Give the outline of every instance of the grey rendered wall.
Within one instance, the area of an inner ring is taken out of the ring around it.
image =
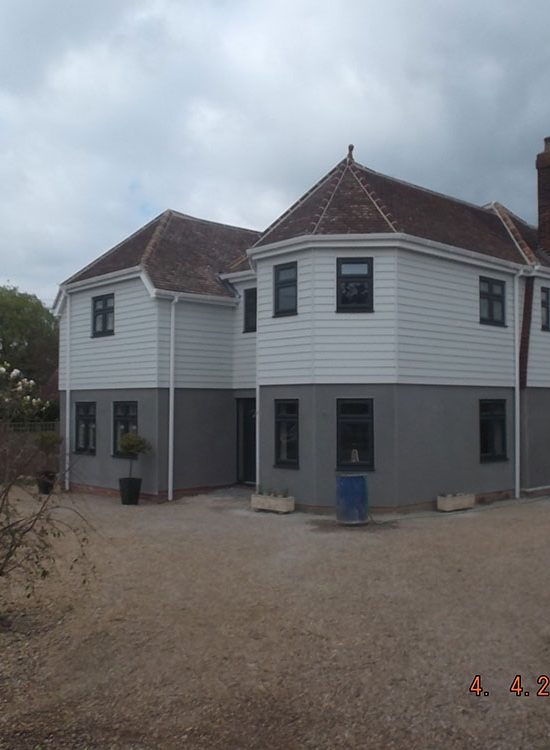
[[[177,389],[175,395],[175,427],[174,488],[178,489],[229,484],[235,483],[237,470],[236,421],[236,399],[232,390],[210,389]]]
[[[514,487],[514,413],[513,390],[508,388],[396,385],[396,416],[395,431],[398,474],[396,505],[414,504],[436,499],[436,495],[460,492],[484,493],[509,490]],[[507,420],[506,431],[508,461],[481,463],[479,459],[479,399],[505,399]]]
[[[521,488],[536,488],[550,485],[550,388],[528,388],[522,392],[521,411],[522,444],[521,467]]]
[[[129,460],[112,456],[113,427],[112,406],[114,401],[138,401],[138,432],[153,444],[153,451],[134,462],[133,475],[142,477],[142,492],[156,494],[158,490],[158,481],[159,477],[158,464],[159,448],[158,443],[159,395],[156,389],[107,389],[71,391],[71,459],[70,478],[72,483],[89,485],[118,490],[118,479],[128,475]],[[91,455],[74,453],[75,405],[76,401],[90,401],[96,403],[96,455]],[[65,394],[61,391],[61,410],[60,423],[63,432],[65,424]]]
[[[264,488],[288,489],[302,505],[333,507],[335,503],[336,485],[336,399],[348,397],[374,398],[374,436],[375,470],[368,473],[369,500],[372,507],[380,508],[410,505],[434,501],[438,493],[469,491],[478,493],[512,489],[513,485],[513,401],[511,389],[440,386],[374,385],[320,385],[316,386],[267,386],[261,388],[261,455],[260,482]],[[274,468],[274,402],[275,398],[298,398],[300,402],[300,466],[298,470]],[[485,398],[504,398],[507,402],[507,423],[508,461],[495,463],[479,463],[479,400]]]

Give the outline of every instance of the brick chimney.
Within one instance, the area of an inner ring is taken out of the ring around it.
[[[545,147],[543,152],[538,154],[536,162],[538,173],[538,219],[539,223],[538,234],[538,243],[540,248],[550,254],[550,136],[545,139]]]

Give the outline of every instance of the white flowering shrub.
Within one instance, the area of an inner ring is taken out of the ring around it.
[[[12,367],[8,362],[1,362],[0,367],[0,422],[29,421],[39,421],[44,420],[50,406],[50,402],[42,400],[38,395],[35,380],[25,378],[20,370]]]

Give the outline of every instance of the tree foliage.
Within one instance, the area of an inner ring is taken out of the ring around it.
[[[35,295],[21,292],[15,287],[7,286],[0,286],[0,358],[16,364],[26,377],[35,381],[42,387],[46,384],[57,368],[58,356],[58,326],[55,317]]]

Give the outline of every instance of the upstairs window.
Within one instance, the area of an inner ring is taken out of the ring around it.
[[[506,404],[505,400],[480,400],[480,459],[482,462],[497,461],[507,460],[506,437]]]
[[[349,470],[374,469],[374,439],[373,416],[373,399],[337,399],[337,469]]]
[[[550,288],[542,287],[541,290],[541,328],[546,331],[550,331]]]
[[[480,323],[490,325],[505,326],[505,282],[487,277],[480,277],[479,281],[480,297]]]
[[[299,433],[298,429],[299,411],[299,401],[294,399],[292,400],[275,400],[275,465],[279,467],[298,468],[299,460]]]
[[[337,312],[373,312],[373,263],[372,258],[337,258]]]
[[[244,290],[244,323],[243,332],[255,332],[257,328],[257,288],[254,288]]]
[[[274,266],[274,316],[295,315],[297,312],[297,263],[293,262],[285,264]]]
[[[138,433],[138,427],[137,419],[138,411],[138,404],[134,401],[128,401],[126,402],[114,402],[113,407],[113,452],[115,456],[123,457],[126,455],[121,452],[119,445],[121,436],[126,433]]]
[[[114,294],[106,294],[108,295],[97,296],[92,299],[92,336],[95,337],[105,336],[114,334]]]
[[[96,448],[96,404],[93,402],[77,402],[75,405],[75,452],[80,453],[95,454]]]

